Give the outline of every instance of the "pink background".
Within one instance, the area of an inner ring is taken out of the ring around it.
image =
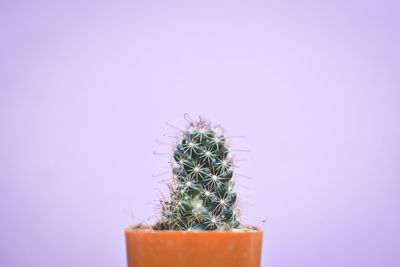
[[[170,147],[157,144],[156,140],[170,142],[164,133],[175,134],[164,122],[184,127],[183,113],[188,112],[193,118],[201,114],[225,127],[230,135],[247,135],[244,139],[234,139],[233,148],[250,149],[251,153],[238,153],[237,157],[243,159],[237,172],[254,178],[237,177],[244,223],[256,225],[265,230],[262,266],[285,267],[355,267],[400,267],[400,216],[399,212],[400,188],[400,106],[400,1],[346,1],[107,1],[0,1],[0,267],[26,266],[49,267],[126,266],[123,229],[130,224],[154,222],[159,190],[166,191],[161,180],[170,178],[169,174],[157,178],[151,175],[168,171],[168,156],[153,156],[153,151],[170,152]]]

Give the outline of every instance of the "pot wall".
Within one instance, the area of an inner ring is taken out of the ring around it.
[[[229,232],[207,231],[194,232],[172,231],[160,231],[132,230],[132,227],[125,230],[127,250],[128,267],[153,267],[157,266],[168,267],[250,267],[256,267],[260,266],[262,241],[262,231],[242,232]]]

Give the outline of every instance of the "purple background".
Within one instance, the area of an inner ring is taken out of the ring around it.
[[[175,134],[164,122],[182,127],[186,124],[182,116],[186,111],[193,117],[202,114],[213,121],[222,123],[231,135],[247,135],[245,139],[233,139],[233,147],[250,149],[251,153],[238,153],[237,157],[248,160],[241,163],[237,172],[254,178],[237,177],[244,222],[265,229],[262,266],[328,267],[333,266],[400,267],[400,216],[399,212],[400,112],[400,6],[399,1],[347,1],[201,1],[197,3],[186,1],[1,1],[0,9],[0,265],[5,267],[38,266],[126,266],[123,229],[130,224],[154,222],[159,190],[166,191],[161,180],[170,178],[169,174],[155,178],[151,175],[169,171],[168,157],[152,155],[152,151],[169,152],[170,148],[155,142],[172,142],[163,133]]]

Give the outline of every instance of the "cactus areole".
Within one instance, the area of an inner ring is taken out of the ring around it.
[[[227,143],[227,139],[222,130],[217,127],[212,127],[210,123],[200,118],[199,122],[191,123],[184,131],[173,151],[174,165],[172,170],[173,182],[170,186],[170,198],[162,203],[162,218],[153,228],[156,230],[179,230],[183,231],[192,230],[218,231],[236,229],[240,224],[239,211],[236,202],[238,194],[233,191],[234,187],[233,176],[233,163]]]

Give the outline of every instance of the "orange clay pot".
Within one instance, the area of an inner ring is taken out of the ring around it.
[[[261,258],[262,236],[262,230],[252,231],[236,232],[228,231],[224,232],[220,231],[201,231],[197,232],[177,231],[156,231],[145,229],[141,230],[134,227],[129,227],[125,231],[127,249],[128,267],[259,267]]]

